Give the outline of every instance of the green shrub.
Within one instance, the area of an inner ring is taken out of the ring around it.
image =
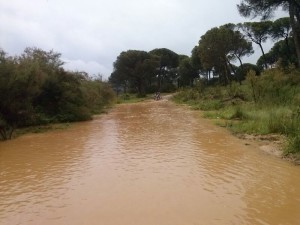
[[[287,70],[275,69],[265,70],[259,77],[254,71],[250,71],[245,82],[241,86],[236,83],[226,86],[222,86],[218,85],[205,87],[201,92],[190,89],[184,90],[178,94],[178,99],[192,106],[192,108],[206,111],[203,117],[216,119],[220,126],[224,126],[237,133],[261,134],[261,135],[274,133],[281,134],[287,137],[287,142],[285,150],[285,154],[300,154],[300,74],[300,70],[291,69]]]
[[[244,111],[241,107],[237,106],[236,108],[235,106],[235,110],[234,112],[230,118],[231,119],[237,119],[244,120],[248,118],[248,116],[245,110]]]
[[[217,110],[221,109],[223,107],[223,103],[219,100],[215,100],[214,99],[210,100],[205,100],[200,102],[198,106],[198,109],[206,111]]]
[[[286,145],[284,149],[284,155],[286,156],[292,154],[299,154],[300,152],[300,134],[299,134],[295,136],[288,137]]]
[[[173,99],[177,102],[185,103],[189,101],[195,101],[200,99],[200,95],[198,91],[194,89],[188,88],[190,89],[183,89],[181,90],[173,96]]]
[[[244,91],[242,90],[242,86],[236,82],[232,82],[229,86],[228,84],[227,90],[228,96],[232,98],[238,97],[242,99],[245,99],[244,95],[245,95]]]
[[[291,111],[287,108],[282,107],[278,108],[270,108],[268,109],[269,113],[268,120],[267,120],[269,132],[272,133],[287,134],[287,127],[290,122],[291,118]]]
[[[246,83],[249,89],[250,94],[251,92],[252,100],[257,103],[261,96],[261,94],[263,91],[264,86],[263,85],[261,81],[261,78],[257,76],[255,71],[251,70],[250,70],[247,75],[246,78]]]

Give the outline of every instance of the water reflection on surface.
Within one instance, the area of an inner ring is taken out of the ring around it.
[[[11,141],[0,143],[0,224],[84,224],[129,225],[134,224],[153,225],[220,224],[225,225],[262,224],[277,225],[300,224],[300,168],[265,154],[251,146],[247,146],[224,130],[214,126],[199,117],[197,113],[164,101],[160,101],[118,106],[110,113],[90,122],[79,123],[66,130],[53,131],[41,134],[27,135]]]

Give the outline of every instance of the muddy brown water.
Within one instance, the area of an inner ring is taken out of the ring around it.
[[[0,224],[7,225],[51,225],[178,225],[300,225],[300,167],[267,154],[229,134],[226,130],[215,126],[200,117],[198,113],[164,100],[118,106],[109,113],[89,122],[74,124],[69,129],[52,131],[46,133],[25,135],[14,140],[0,143]]]

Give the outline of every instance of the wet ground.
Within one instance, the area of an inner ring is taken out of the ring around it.
[[[14,225],[18,224],[95,225],[101,224],[110,225],[239,225],[280,225],[300,225],[300,167],[271,156],[252,145],[247,145],[223,129],[215,126],[200,117],[198,113],[164,100],[133,104],[119,105],[109,113],[89,122],[78,123],[65,130],[58,130],[40,134],[28,134],[11,141],[0,143],[0,224]]]

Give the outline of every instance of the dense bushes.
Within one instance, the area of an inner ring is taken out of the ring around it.
[[[86,120],[91,119],[92,114],[100,112],[114,100],[114,93],[108,84],[90,78],[84,73],[66,71],[61,67],[63,63],[60,59],[60,54],[51,51],[47,52],[36,48],[27,48],[21,56],[9,57],[2,50],[0,56],[0,134],[2,139],[10,139],[15,128],[35,125],[46,124],[54,122],[68,122]]]
[[[194,108],[206,111],[204,115],[211,118],[218,118],[223,119],[221,123],[229,128],[234,132],[256,134],[268,134],[275,133],[283,135],[287,137],[287,142],[284,153],[287,154],[300,152],[300,72],[292,68],[283,70],[279,69],[265,70],[259,77],[255,71],[250,71],[242,85],[235,83],[225,86],[216,85],[207,87],[200,91],[195,88],[182,90],[173,98],[178,102],[184,102],[189,104]]]

